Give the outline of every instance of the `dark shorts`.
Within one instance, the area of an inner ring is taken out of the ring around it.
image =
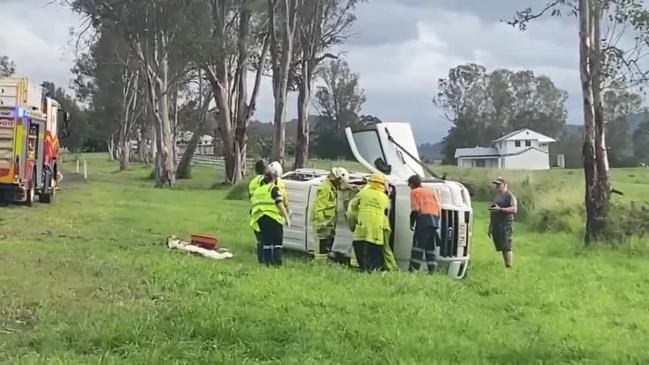
[[[512,251],[512,237],[513,231],[511,223],[500,223],[493,226],[491,234],[496,250],[500,252],[508,252]]]

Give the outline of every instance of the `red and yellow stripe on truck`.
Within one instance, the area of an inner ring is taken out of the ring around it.
[[[0,119],[0,184],[14,184],[18,182],[20,171],[21,157],[20,152],[23,150],[24,130],[22,123],[19,119],[15,118],[12,113],[12,118],[4,118]]]

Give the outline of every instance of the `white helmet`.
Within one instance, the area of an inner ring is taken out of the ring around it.
[[[333,167],[331,171],[331,175],[336,179],[345,184],[349,183],[349,173],[345,168],[339,167]]]
[[[276,177],[281,177],[283,174],[283,170],[282,166],[279,162],[275,161],[268,165],[268,171],[272,172]]]

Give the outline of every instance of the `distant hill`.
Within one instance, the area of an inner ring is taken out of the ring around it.
[[[252,146],[256,145],[259,139],[266,140],[272,139],[274,126],[271,122],[251,121],[249,128],[249,135],[248,133],[249,142]],[[424,143],[419,145],[418,148],[421,158],[430,161],[437,161],[444,158],[444,145],[442,141],[434,143]],[[629,118],[629,141],[628,145],[632,146],[631,140],[633,133],[638,127],[643,120],[649,119],[649,112],[633,114]],[[562,135],[556,139],[560,140],[567,137],[580,137],[583,133],[583,125],[566,124],[563,129]],[[286,135],[287,143],[291,144],[295,142],[297,131],[297,120],[293,119],[286,123]],[[325,117],[313,115],[309,117],[310,129],[312,133],[316,130],[316,126],[325,120]]]
[[[440,142],[432,144],[430,143],[425,143],[418,146],[419,155],[422,159],[430,161],[435,161],[443,159],[444,155],[444,146],[443,142]]]
[[[274,127],[273,123],[257,121],[252,121],[249,126],[248,133],[249,141],[257,142],[258,138],[267,139],[273,137]],[[297,118],[286,122],[286,134],[287,142],[291,143],[296,140],[297,132]],[[309,118],[310,131],[314,131],[319,123],[320,123],[327,118],[319,116],[311,115]]]

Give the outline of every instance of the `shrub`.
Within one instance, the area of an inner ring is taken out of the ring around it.
[[[535,199],[536,195],[534,189],[530,188],[526,189],[521,189],[514,193],[517,199],[518,211],[517,217],[522,221],[527,221],[532,215],[535,209],[536,204]]]
[[[249,181],[245,181],[235,185],[231,187],[226,196],[226,200],[249,200],[249,190],[248,192]]]
[[[614,203],[610,206],[609,221],[607,226],[606,239],[614,244],[620,243],[632,237],[644,237],[649,235],[649,204],[645,203],[638,204],[632,202],[629,204],[622,204]]]
[[[574,207],[568,207],[549,209],[545,208],[537,210],[533,215],[530,220],[531,227],[535,230],[541,232],[559,232],[574,233],[583,225],[584,209],[582,206],[576,206]]]

